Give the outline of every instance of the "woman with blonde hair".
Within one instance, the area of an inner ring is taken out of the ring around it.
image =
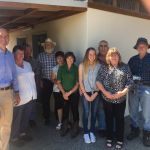
[[[106,146],[110,148],[111,146],[112,148],[113,139],[113,135],[116,137],[116,143],[115,148],[117,149],[121,149],[123,145],[124,129],[124,116],[126,104],[126,95],[129,89],[133,82],[132,80],[132,76],[129,68],[128,65],[124,64],[121,59],[121,56],[117,48],[112,48],[108,50],[106,57],[106,59],[107,65],[104,65],[99,69],[97,77],[96,82],[98,89],[102,91],[102,95],[104,99],[104,108],[106,120],[106,127],[107,137]],[[114,126],[115,124],[115,129],[116,131],[115,136],[114,133],[113,132]]]
[[[96,142],[96,138],[94,132],[95,132],[95,128],[96,116],[98,105],[98,90],[96,86],[96,77],[100,66],[97,60],[96,54],[96,50],[92,47],[91,47],[87,49],[85,55],[83,62],[79,65],[79,83],[80,87],[82,104],[83,110],[83,120],[84,135],[84,139],[85,143],[92,143]],[[91,118],[90,122],[91,126],[89,131],[88,127],[88,120],[90,112],[91,110]]]

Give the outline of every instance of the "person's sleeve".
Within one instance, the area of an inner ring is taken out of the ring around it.
[[[126,87],[128,87],[130,89],[132,87],[133,83],[133,77],[130,69],[128,65],[126,66],[127,74],[127,78],[126,82],[127,80],[125,88]]]
[[[96,79],[96,82],[98,82],[102,83],[104,79],[104,74],[103,70],[104,72],[104,67],[101,65],[98,71]]]
[[[57,75],[57,80],[62,81],[62,71],[61,67],[59,67]]]
[[[79,78],[78,71],[78,66],[76,66],[76,82],[79,82]]]
[[[12,80],[12,84],[14,92],[19,92],[18,82],[17,78],[17,74],[15,62],[13,55],[12,57],[12,75],[13,79]]]

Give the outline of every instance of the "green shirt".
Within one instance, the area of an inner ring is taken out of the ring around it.
[[[69,71],[68,68],[67,64],[63,64],[65,65],[60,66],[58,71],[57,78],[60,82],[61,80],[61,83],[63,87],[66,92],[70,91],[76,84],[78,81],[78,68],[74,63],[71,67]]]

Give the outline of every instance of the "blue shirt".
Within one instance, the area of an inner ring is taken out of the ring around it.
[[[148,52],[144,57],[143,59],[140,59],[139,55],[134,56],[131,58],[130,59],[128,63],[131,70],[132,74],[133,75],[141,77],[141,81],[150,81],[150,55]]]
[[[5,52],[0,49],[0,88],[2,88],[7,87],[12,85],[14,90],[14,91],[18,91],[18,84],[17,79],[16,68],[14,58],[11,52],[7,50],[5,51],[7,52]]]

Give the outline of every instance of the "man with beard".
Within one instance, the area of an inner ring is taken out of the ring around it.
[[[54,48],[56,45],[55,41],[54,43],[50,38],[47,38],[43,44],[44,48],[44,52],[40,53],[38,57],[38,61],[40,62],[42,71],[42,78],[41,82],[42,94],[43,113],[43,115],[45,119],[45,125],[49,125],[50,123],[50,99],[53,89],[53,81],[52,83],[51,78],[50,76],[52,72],[52,69],[55,65],[56,67],[56,62],[55,57]]]

